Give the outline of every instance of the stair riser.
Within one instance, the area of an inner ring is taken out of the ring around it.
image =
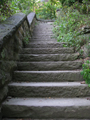
[[[71,72],[67,72],[65,73],[64,71],[60,73],[56,73],[52,72],[54,73],[50,73],[46,72],[48,73],[43,72],[39,73],[38,72],[36,73],[32,73],[34,72],[30,73],[25,72],[27,73],[21,72],[15,72],[14,75],[14,81],[23,81],[27,82],[25,81],[30,82],[59,82],[57,81],[61,82],[62,80],[62,82],[67,81],[82,81],[83,79],[83,78],[80,72],[74,72],[76,73]]]
[[[33,44],[36,44],[36,43],[38,44],[39,42],[40,44],[43,43],[44,44],[44,43],[53,43],[57,41],[55,39],[49,39],[49,38],[48,39],[32,39],[30,40],[30,44],[34,43]],[[26,45],[26,47],[30,46],[30,45]],[[63,45],[60,46],[58,47],[62,47]],[[40,46],[40,48],[42,47]],[[44,45],[43,45],[44,46]],[[44,47],[45,48],[45,47]],[[49,48],[49,47],[48,48]],[[54,47],[55,48],[55,47]]]
[[[78,54],[21,54],[20,56],[20,60],[25,62],[26,61],[73,61],[77,59],[78,58]]]
[[[71,49],[68,48],[64,49],[65,48],[60,49],[56,48],[54,49],[50,48],[52,49],[46,48],[48,49],[40,48],[35,48],[37,49],[33,48],[32,49],[26,48],[28,49],[23,49],[22,52],[22,54],[56,54],[69,53],[74,53],[74,51],[71,47]]]
[[[41,70],[71,70],[80,69],[82,66],[82,62],[71,62],[73,61],[68,62],[64,61],[66,62],[19,62],[18,65],[18,70],[31,70],[29,71],[34,70],[34,71]]]
[[[53,118],[51,119],[58,118],[69,118],[84,119],[90,119],[90,105],[89,107],[87,106],[82,106],[84,107],[78,106],[73,107],[71,106],[66,107],[64,106],[61,107],[57,106],[45,106],[37,107],[39,106],[33,107],[35,106],[30,107],[26,106],[21,106],[9,105],[11,106],[7,105],[3,105],[3,107],[2,111],[4,111],[3,114],[4,117],[21,118],[25,118],[44,119],[42,118],[46,119]]]
[[[55,35],[52,33],[47,34],[49,33],[35,33],[34,31],[34,36],[42,38],[43,37],[47,37],[45,36],[49,37],[53,37]],[[32,37],[33,39],[33,36]]]
[[[51,86],[50,87],[48,86],[42,86],[44,87],[38,86],[40,87],[36,86],[37,87],[33,86],[34,87],[30,86],[17,86],[9,85],[9,96],[18,97],[62,97],[66,98],[67,96],[67,98],[72,97],[70,98],[75,97],[85,97],[90,96],[90,90],[88,86],[75,86],[71,87],[73,86],[66,87],[66,86],[61,87],[55,86],[57,87],[53,86],[55,87]]]

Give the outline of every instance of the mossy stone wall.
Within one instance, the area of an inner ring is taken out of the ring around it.
[[[35,25],[36,16],[35,18],[35,13],[31,13],[28,15],[26,15],[22,13],[17,13],[19,14],[16,14],[12,16],[5,21],[1,23],[0,24],[0,107],[1,109],[1,105],[3,101],[8,95],[8,83],[12,80],[12,76],[13,72],[17,67],[17,60],[19,60],[19,54],[22,49],[26,45],[27,41],[25,41],[25,38],[29,37],[27,36],[31,37],[33,31],[34,23]],[[0,115],[1,117],[1,112]]]

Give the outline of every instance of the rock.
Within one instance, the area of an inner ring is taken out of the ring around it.
[[[0,104],[2,101],[3,100],[7,97],[8,91],[8,86],[4,86],[4,87],[0,89]]]
[[[90,33],[90,26],[82,26],[84,27],[80,28],[81,29],[81,33],[84,34]]]
[[[1,107],[0,108],[0,120],[2,120],[2,118]]]
[[[7,73],[3,71],[0,71],[0,87],[4,86],[4,84],[8,83],[11,79],[10,73]]]
[[[83,49],[84,53],[84,58],[89,57],[90,57],[90,43],[85,45],[84,46],[84,51]]]

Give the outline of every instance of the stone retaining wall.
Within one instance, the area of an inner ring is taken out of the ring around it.
[[[15,61],[19,60],[19,54],[23,46],[24,48],[25,46],[29,41],[32,34],[33,29],[35,22],[36,18],[35,13],[30,13],[28,16],[22,13],[17,13],[19,14],[16,14],[12,16],[2,23],[0,25],[0,107],[1,109],[1,104],[3,100],[7,97],[8,93],[8,86],[7,86],[10,81],[12,80],[12,76],[13,72],[17,67],[17,62]],[[0,111],[0,115],[1,117],[1,113]]]

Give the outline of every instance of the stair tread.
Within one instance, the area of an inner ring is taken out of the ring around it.
[[[60,53],[54,54],[39,54],[35,53],[37,54],[19,54],[22,55],[26,55],[30,56],[28,55],[38,56],[42,55],[43,56],[56,55],[80,55],[77,53],[64,53],[58,54]]]
[[[83,71],[79,69],[80,70],[64,70],[52,71],[18,71],[18,70],[14,72],[17,73],[64,73],[62,72],[67,73],[75,73]]]
[[[45,87],[71,87],[78,86],[76,87],[80,86],[79,87],[85,86],[89,87],[88,86],[87,84],[82,84],[79,82],[13,82],[8,85],[10,86],[28,86],[29,88],[29,86],[42,87],[40,86]]]
[[[47,54],[54,53],[52,54],[59,53],[57,54],[64,53],[74,53],[74,49],[72,48],[65,48],[61,47],[63,48],[23,48],[21,52],[21,53],[25,53],[23,54],[28,53],[29,54],[30,53],[34,54],[32,53],[36,54],[34,53],[40,53],[38,54],[42,53],[40,54],[44,53]]]
[[[38,106],[36,107],[41,106],[54,106],[67,107],[71,107],[75,106],[73,107],[81,106],[85,106],[90,107],[90,100],[87,100],[87,98],[66,98],[68,99],[64,98],[10,98],[12,99],[7,99],[4,103],[3,101],[3,105],[14,105],[25,106],[29,107],[30,106],[36,106],[34,107]]]
[[[69,62],[74,63],[78,63],[76,62],[82,63],[82,60],[76,60],[72,61],[29,61],[31,62],[27,61],[23,62],[25,61],[20,61],[16,62],[19,64],[20,63],[24,64],[22,63],[28,63],[26,64],[31,63],[41,63],[39,64],[46,63],[44,64],[48,63],[46,64],[53,63],[57,63],[55,64],[60,63],[71,63]]]

